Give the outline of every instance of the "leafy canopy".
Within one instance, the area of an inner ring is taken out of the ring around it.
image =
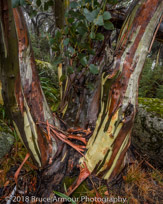
[[[52,49],[55,53],[55,62],[60,63],[64,63],[65,59],[71,59],[71,65],[67,67],[67,74],[71,74],[75,71],[80,71],[85,67],[86,73],[89,72],[93,74],[98,74],[99,68],[96,64],[91,64],[91,59],[95,54],[96,48],[97,43],[104,41],[104,37],[103,30],[113,30],[114,26],[110,20],[111,16],[110,12],[106,10],[107,2],[116,3],[116,1],[102,1],[100,4],[97,0],[91,1],[93,0],[81,0],[77,1],[71,1],[69,7],[65,13],[65,26],[62,30],[56,29],[55,36],[50,39]]]

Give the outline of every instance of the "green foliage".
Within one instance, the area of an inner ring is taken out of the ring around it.
[[[39,60],[51,62],[50,53],[50,43],[51,43],[49,39],[52,39],[50,38],[49,38],[48,34],[43,35],[43,34],[39,36],[39,37],[31,33],[30,32],[30,37],[32,45],[33,51],[34,51],[34,55],[36,59],[41,59]]]
[[[37,0],[32,2],[35,7],[37,6],[40,10],[47,11],[49,8],[50,7],[54,4],[54,1],[52,0]]]
[[[98,67],[93,64],[90,64],[89,68],[91,73],[96,74],[98,74]]]
[[[48,102],[51,107],[52,112],[53,111],[56,111],[58,107],[59,103],[59,90],[53,82],[49,78],[44,76],[44,73],[46,72],[42,72],[38,75],[40,75],[40,79],[42,88],[45,94],[46,98]]]
[[[55,191],[54,192],[54,193],[62,198],[66,201],[68,201],[72,203],[72,204],[76,204],[77,203],[73,201],[73,199],[66,195],[62,193]]]
[[[92,74],[98,74],[98,67],[94,64],[90,64],[91,59],[94,54],[95,56],[95,46],[99,41],[103,41],[105,37],[101,32],[104,30],[113,30],[114,27],[110,20],[111,19],[111,15],[109,11],[106,11],[106,7],[107,1],[103,1],[100,3],[96,0],[93,1],[89,0],[80,0],[78,1],[74,1],[70,2],[69,8],[65,14],[66,24],[63,30],[56,30],[54,37],[51,37],[50,42],[51,47],[55,53],[55,57],[54,61],[57,62],[56,64],[62,63],[63,65],[66,59],[72,59],[71,69],[68,65],[66,73],[71,74],[71,73],[81,71],[81,69],[85,68],[85,74],[89,72]],[[60,59],[58,62],[58,58]]]
[[[162,99],[163,97],[163,71],[162,67],[158,65],[154,67],[153,71],[152,68],[152,66],[153,60],[149,58],[147,58],[145,63],[142,75],[140,82],[139,93],[139,97],[155,98],[159,98]]]
[[[12,0],[12,7],[15,8],[19,6],[25,5],[26,4],[26,0]]]
[[[41,83],[41,86],[48,102],[50,106],[52,111],[56,111],[59,105],[60,100],[58,80],[56,67],[51,65],[50,63],[44,61],[36,60],[36,64],[38,69]]]

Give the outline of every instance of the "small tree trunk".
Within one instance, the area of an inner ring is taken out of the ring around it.
[[[40,193],[48,197],[52,190],[52,183],[57,186],[60,182],[64,175],[67,167],[67,160],[68,154],[67,145],[60,139],[58,139],[57,134],[63,135],[65,133],[61,130],[63,123],[58,118],[53,116],[48,106],[40,84],[36,69],[35,62],[27,30],[27,28],[23,14],[20,8],[14,9],[14,16],[11,5],[11,0],[4,0],[0,2],[0,51],[0,80],[2,84],[2,90],[1,103],[5,104],[6,109],[9,113],[18,135],[29,152],[36,166],[42,171],[43,189]],[[51,185],[46,186],[46,182],[50,176]],[[50,125],[56,129],[51,132]],[[15,28],[15,23],[16,25],[16,31]]]
[[[42,90],[40,84],[36,69],[35,61],[33,55],[30,44],[26,25],[24,17],[20,8],[14,9],[14,17],[12,13],[11,2],[9,1],[0,1],[1,11],[1,36],[2,34],[1,43],[1,70],[2,92],[3,100],[7,110],[10,114],[17,132],[26,147],[30,153],[37,166],[43,168],[52,162],[52,160],[58,151],[58,146],[60,146],[62,142],[61,142],[56,138],[52,138],[47,137],[47,131],[43,128],[41,123],[49,121],[47,122],[60,128],[60,123],[58,119],[53,117],[49,108]],[[16,36],[15,28],[15,24],[16,23],[17,33]],[[19,40],[19,45],[17,39],[17,35]],[[16,19],[14,24],[14,18]],[[18,56],[18,51],[19,53],[19,59]]]
[[[61,29],[64,27],[65,17],[64,18],[65,11],[65,0],[54,0],[54,8],[53,6],[54,10],[56,24],[56,28],[57,27]]]

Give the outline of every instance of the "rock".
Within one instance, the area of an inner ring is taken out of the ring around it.
[[[149,159],[154,165],[159,166],[163,165],[163,100],[161,99],[156,99],[140,98],[139,101],[139,106],[137,115],[135,121],[132,133],[132,144],[140,154],[145,155],[149,158]]]
[[[0,120],[0,159],[6,154],[9,152],[14,142],[14,136],[12,134],[11,130],[4,122]]]

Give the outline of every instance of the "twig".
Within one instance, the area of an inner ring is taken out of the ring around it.
[[[51,129],[54,134],[61,140],[66,143],[70,146],[72,147],[77,151],[84,157],[84,154],[80,151],[84,151],[84,149],[82,149],[86,146],[82,146],[76,145],[71,142],[65,138],[65,135],[62,135],[62,136],[57,132],[53,129]]]
[[[154,170],[157,171],[159,171],[157,169],[152,166],[149,162],[145,160],[145,163]]]
[[[25,158],[20,166],[17,170],[14,176],[15,182],[17,185],[17,180],[20,172],[23,166],[27,160],[30,156],[30,155],[31,154],[27,153]]]

